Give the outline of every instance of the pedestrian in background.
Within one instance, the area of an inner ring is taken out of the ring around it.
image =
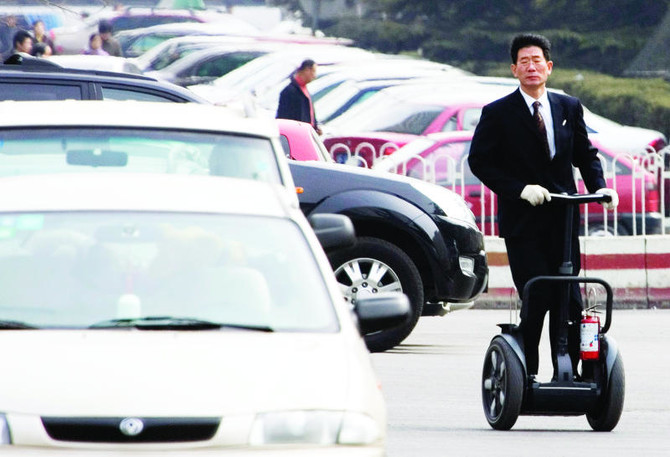
[[[88,47],[83,51],[83,54],[92,55],[98,55],[109,56],[109,53],[102,48],[103,44],[102,36],[98,33],[94,33],[90,35]]]
[[[4,17],[0,21],[0,54],[3,61],[13,54],[13,39],[16,32],[21,29],[17,25],[17,17],[11,14]]]
[[[33,41],[32,36],[28,31],[20,29],[15,34],[13,40],[13,47],[12,54],[3,62],[6,64],[21,64],[26,57],[31,58],[32,46]]]
[[[278,109],[276,114],[276,118],[289,119],[305,122],[311,124],[317,133],[321,134],[321,130],[318,126],[311,97],[306,86],[317,77],[317,65],[314,60],[306,59],[300,65],[290,79],[289,83],[280,93]]]
[[[550,41],[541,35],[520,34],[511,41],[511,71],[521,85],[514,92],[484,107],[472,140],[469,161],[472,172],[498,196],[498,223],[500,235],[504,239],[513,280],[518,292],[522,293],[525,285],[532,277],[543,275],[557,276],[563,259],[565,206],[547,204],[551,199],[550,193],[577,193],[572,166],[579,170],[588,191],[611,195],[611,203],[604,204],[609,210],[618,204],[616,191],[607,188],[597,151],[589,141],[583,115],[583,108],[577,98],[546,91],[546,83],[553,67],[550,55]],[[523,337],[528,375],[537,375],[539,357],[538,346],[546,313],[550,312],[550,337],[555,377],[557,340],[560,326],[559,313],[561,293],[554,284],[540,283],[532,293],[532,299],[522,307],[520,327]],[[579,284],[571,283],[569,319],[573,322],[569,330],[568,345],[575,375],[579,358],[579,325],[582,309],[582,301]],[[572,250],[573,275],[578,275],[580,270],[579,227],[579,209],[575,204]]]
[[[102,49],[110,55],[113,56],[123,57],[123,52],[121,48],[120,44],[112,35],[113,31],[113,27],[110,21],[104,20],[99,21],[98,31],[102,39]]]
[[[36,20],[33,24],[32,32],[33,40],[33,45],[39,43],[43,43],[51,49],[51,54],[56,53],[56,48],[54,43],[52,39],[48,36],[44,22],[45,21],[40,20]]]

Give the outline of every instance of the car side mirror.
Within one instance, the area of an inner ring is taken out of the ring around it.
[[[343,248],[352,246],[356,243],[355,231],[352,223],[348,216],[337,214],[313,214],[308,217],[309,222],[324,250],[335,248]]]
[[[410,303],[408,298],[404,293],[396,292],[374,294],[363,298],[359,297],[355,303],[354,311],[358,319],[358,323],[361,335],[364,335],[396,327],[403,324],[409,320],[411,313]]]

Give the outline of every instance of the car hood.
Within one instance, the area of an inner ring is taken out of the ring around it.
[[[0,333],[0,346],[4,348],[4,369],[0,381],[0,412],[60,416],[217,416],[287,409],[340,409],[346,404],[351,375],[354,349],[347,347],[342,334],[307,334],[234,331],[194,331],[190,332],[125,330],[57,331],[5,330]]]

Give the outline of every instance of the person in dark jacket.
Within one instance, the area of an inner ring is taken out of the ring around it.
[[[32,36],[28,31],[20,29],[15,34],[13,38],[13,52],[4,62],[4,64],[21,64],[25,58],[32,58],[31,54],[33,42]]]
[[[321,135],[321,131],[318,126],[311,97],[306,86],[310,82],[317,78],[317,65],[314,60],[306,59],[300,65],[296,71],[291,77],[290,82],[280,93],[279,102],[276,118],[289,119],[305,122],[311,124],[316,131]]]
[[[101,20],[98,25],[98,30],[99,34],[102,39],[102,49],[106,52],[111,56],[124,57],[123,51],[118,40],[117,40],[112,36],[113,30],[113,26],[111,22],[107,20]]]

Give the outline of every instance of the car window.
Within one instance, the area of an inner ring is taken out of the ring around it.
[[[70,99],[81,100],[83,97],[81,85],[53,84],[44,84],[36,82],[23,83],[5,82],[0,82],[0,100],[16,100],[20,101],[41,100],[63,100]]]
[[[282,146],[282,148],[287,158],[291,158],[291,153],[290,144],[288,138],[285,134],[280,134],[280,142]]]
[[[40,328],[87,328],[97,324],[104,327],[119,319],[157,318],[150,329],[161,330],[160,323],[169,323],[170,319],[195,319],[220,324],[266,328],[281,332],[332,332],[338,329],[335,314],[324,282],[306,239],[292,221],[278,218],[234,215],[210,215],[170,212],[116,212],[112,211],[80,212],[49,211],[45,213],[0,213],[0,274],[10,287],[0,288],[0,321],[13,321]]]
[[[138,16],[129,15],[127,16],[120,16],[112,19],[114,30],[115,32],[119,32],[125,30],[149,27],[155,25],[168,23],[187,22],[197,22],[195,18],[180,16],[169,16],[149,15],[145,16],[137,15]]]
[[[265,54],[261,52],[236,52],[214,57],[194,67],[192,75],[197,76],[220,77],[241,66],[259,56]]]
[[[176,101],[184,102],[185,100],[165,94],[161,94],[153,92],[146,92],[142,91],[138,88],[129,88],[113,87],[101,85],[102,97],[105,100],[130,100],[156,102],[170,102],[174,103]]]
[[[441,131],[445,132],[452,131],[456,131],[458,128],[458,123],[457,116],[453,115],[445,122],[441,130]]]
[[[482,108],[469,108],[464,110],[463,117],[462,130],[473,131],[476,127],[478,123],[481,116]]]
[[[138,38],[128,45],[123,46],[124,55],[129,56],[138,56],[142,54],[157,45],[168,39],[162,36],[147,35],[142,37]]]
[[[0,130],[0,176],[47,173],[108,172],[206,175],[227,176],[276,183],[281,183],[280,173],[271,141],[267,138],[226,134],[155,129],[91,128],[36,128],[27,130],[22,128]]]

